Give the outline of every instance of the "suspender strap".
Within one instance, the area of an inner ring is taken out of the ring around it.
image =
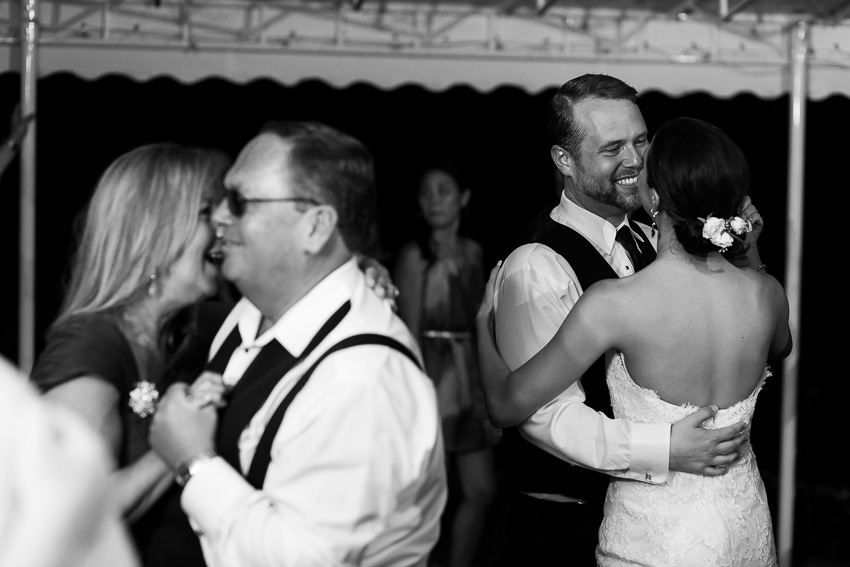
[[[349,337],[332,346],[320,356],[308,370],[304,373],[275,410],[262,435],[256,450],[246,478],[254,488],[261,489],[271,460],[271,450],[274,439],[281,425],[285,413],[295,397],[303,388],[320,363],[328,356],[337,351],[357,346],[370,344],[385,346],[402,353],[409,359],[421,370],[421,367],[415,355],[405,346],[396,340],[384,335],[374,334],[361,334]]]
[[[327,336],[342,320],[350,310],[351,304],[347,300],[320,328],[298,358],[294,357],[277,341],[273,340],[263,348],[246,370],[230,394],[227,405],[220,411],[216,445],[220,454],[239,471],[239,440],[243,431],[266,401],[282,377],[300,361],[305,359]]]

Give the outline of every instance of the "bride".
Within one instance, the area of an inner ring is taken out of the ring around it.
[[[646,156],[646,166],[639,178],[641,201],[660,231],[657,260],[634,276],[598,282],[585,292],[549,345],[512,374],[498,355],[492,330],[494,281],[499,268],[494,268],[477,321],[483,386],[489,415],[495,425],[517,425],[575,381],[602,354],[608,352],[607,380],[615,416],[638,422],[674,422],[708,404],[723,408],[703,426],[716,429],[739,421],[751,422],[759,391],[770,374],[767,359],[786,357],[791,350],[788,303],[782,286],[760,266],[752,266],[744,238],[753,225],[740,214],[747,198],[749,172],[743,153],[723,132],[706,122],[680,117],[660,127]],[[742,456],[723,476],[707,477],[673,472],[665,485],[655,485],[612,478],[607,494],[597,554],[599,565],[776,565],[771,521],[763,484],[749,442],[742,449]]]

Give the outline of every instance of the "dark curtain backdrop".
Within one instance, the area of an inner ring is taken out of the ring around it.
[[[43,346],[42,334],[58,310],[69,255],[74,243],[73,221],[89,197],[102,170],[118,155],[140,144],[164,141],[221,148],[234,156],[265,121],[276,119],[320,120],[363,140],[375,152],[380,206],[380,257],[388,265],[416,222],[413,172],[426,156],[446,153],[460,157],[471,175],[474,197],[465,229],[484,245],[489,265],[507,254],[520,228],[555,196],[556,185],[544,138],[544,110],[555,89],[532,94],[510,86],[483,93],[463,86],[436,93],[412,84],[388,91],[360,83],[341,90],[313,80],[289,88],[267,80],[241,85],[214,78],[189,85],[165,77],[142,83],[119,75],[91,81],[59,73],[38,82],[37,168],[37,349]],[[846,536],[850,527],[850,485],[843,463],[849,447],[841,411],[850,391],[845,371],[832,372],[827,365],[835,359],[844,316],[833,326],[821,320],[847,308],[835,272],[844,250],[831,251],[845,210],[833,210],[846,200],[850,98],[833,97],[807,103],[805,227],[801,332],[797,348],[800,354],[797,556],[829,559],[850,557]],[[745,94],[722,100],[703,93],[673,97],[657,92],[644,92],[639,102],[651,133],[670,117],[689,116],[704,119],[724,129],[744,150],[752,167],[752,199],[767,221],[759,247],[771,273],[783,281],[786,228],[789,98],[764,99]],[[0,296],[5,321],[0,338],[0,353],[13,360],[17,357],[17,304],[19,223],[18,170],[15,162],[0,180],[7,212],[0,234],[10,251]],[[776,515],[780,440],[781,368],[777,367],[762,394],[752,438]],[[8,132],[8,118],[19,98],[19,75],[0,74],[0,136]]]

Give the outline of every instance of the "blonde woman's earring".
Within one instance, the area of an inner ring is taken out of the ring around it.
[[[160,292],[159,285],[157,279],[158,277],[156,271],[149,276],[149,284],[147,289],[147,293],[150,298],[154,298],[158,297]]]

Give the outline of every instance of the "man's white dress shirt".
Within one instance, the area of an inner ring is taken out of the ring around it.
[[[439,520],[447,498],[442,440],[435,393],[431,380],[400,352],[383,346],[367,345],[341,350],[324,359],[289,408],[272,446],[272,458],[262,490],[256,490],[220,456],[205,464],[186,485],[180,503],[199,532],[205,557],[209,567],[325,567],[341,565],[386,566],[423,566],[439,535]],[[419,346],[389,305],[366,285],[364,276],[353,259],[326,277],[260,337],[256,336],[262,314],[244,298],[227,317],[211,347],[212,357],[237,324],[244,343],[232,355],[224,374],[225,383],[236,383],[263,346],[275,339],[297,358],[327,319],[349,299],[352,311],[307,358],[285,374],[238,441],[242,470],[247,471],[264,428],[273,411],[298,379],[326,349],[349,336],[362,333],[380,333],[400,341],[419,357]]]
[[[669,468],[670,424],[639,424],[620,419],[611,419],[585,405],[585,393],[578,381],[520,425],[523,437],[550,453],[571,463],[624,478],[660,483],[666,480]],[[512,369],[518,368],[552,339],[583,291],[574,271],[567,260],[545,245],[532,243],[520,247],[507,256],[496,283],[495,308],[497,346],[507,365]],[[573,203],[562,193],[560,204],[550,213],[553,220],[575,230],[588,239],[619,276],[624,277],[635,273],[626,250],[615,240],[618,227]],[[653,246],[646,226],[632,221],[631,225],[642,230],[643,239],[638,238],[638,246]]]

